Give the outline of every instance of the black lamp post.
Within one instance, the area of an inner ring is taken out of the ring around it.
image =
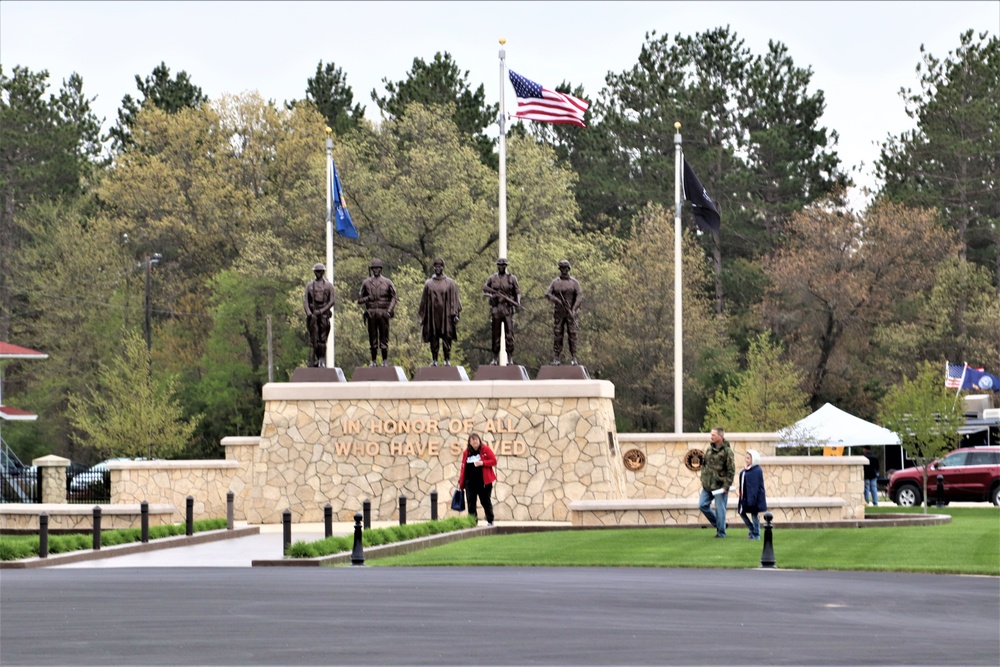
[[[144,263],[145,265],[145,334],[147,346],[147,352],[151,352],[151,265],[159,262],[162,258],[161,253],[155,253],[151,256],[147,255]]]

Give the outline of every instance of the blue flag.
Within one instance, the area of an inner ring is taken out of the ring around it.
[[[341,184],[335,164],[331,161],[332,172],[331,193],[332,211],[328,210],[327,220],[335,220],[337,233],[345,237],[354,239],[358,239],[358,232],[354,224],[348,211]]]
[[[970,367],[966,368],[964,381],[962,387],[963,390],[978,390],[993,391],[1000,390],[1000,378],[981,369],[976,369]]]
[[[721,222],[720,212],[717,204],[712,200],[685,158],[683,164],[683,186],[685,197],[692,204],[694,217],[699,227],[706,231],[710,230],[719,233]]]

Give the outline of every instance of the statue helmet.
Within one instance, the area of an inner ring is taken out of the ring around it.
[[[370,263],[369,268],[383,268],[383,263],[381,259],[375,258],[373,259],[372,259]]]
[[[439,265],[444,266],[445,264],[443,259],[439,257],[439,258],[434,259],[433,264],[434,266]]]
[[[325,271],[326,270],[324,264],[320,263],[316,263],[313,268],[313,271]]]
[[[496,263],[499,267],[499,265],[504,265],[504,266],[508,265],[508,261],[505,257],[501,257],[497,259]]]
[[[567,260],[563,259],[558,262],[558,266],[561,268],[563,267],[570,268],[570,262]]]

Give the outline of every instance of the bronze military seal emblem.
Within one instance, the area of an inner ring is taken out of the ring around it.
[[[642,469],[646,463],[646,457],[644,453],[637,449],[632,449],[627,451],[623,455],[623,460],[625,467],[629,470],[636,471]]]
[[[704,460],[704,453],[700,450],[694,449],[687,452],[684,459],[685,465],[690,471],[698,471],[702,467]]]

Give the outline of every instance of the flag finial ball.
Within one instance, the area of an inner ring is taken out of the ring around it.
[[[500,37],[499,42],[501,45],[505,45],[506,41],[506,38],[501,38]]]
[[[681,124],[680,122],[676,122],[675,121],[674,126],[676,130],[680,130],[681,126]]]
[[[327,135],[331,135],[332,134],[332,130],[328,125],[325,129]]]

